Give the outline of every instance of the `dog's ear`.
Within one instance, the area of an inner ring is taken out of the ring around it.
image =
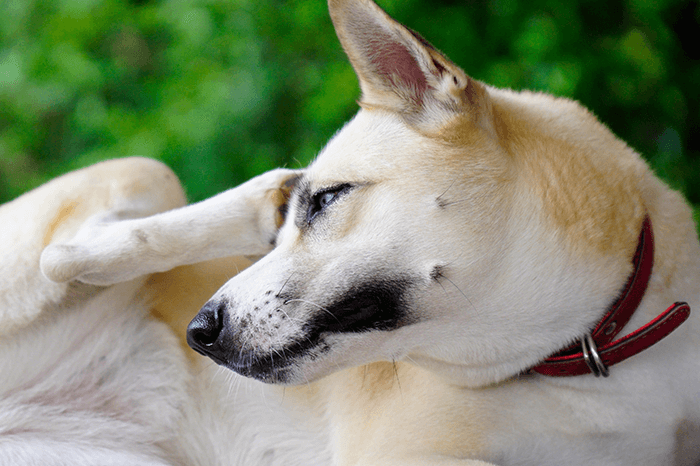
[[[361,104],[366,108],[379,107],[400,113],[413,123],[438,127],[447,123],[457,115],[467,115],[480,126],[491,131],[492,125],[490,118],[491,110],[487,92],[482,84],[472,79],[424,39],[395,21],[370,0],[329,0],[329,10],[339,39],[357,74],[362,92]]]

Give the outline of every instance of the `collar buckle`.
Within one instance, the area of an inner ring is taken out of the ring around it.
[[[582,351],[584,360],[591,372],[597,377],[609,377],[609,372],[608,368],[599,355],[597,346],[590,332],[581,340]]]

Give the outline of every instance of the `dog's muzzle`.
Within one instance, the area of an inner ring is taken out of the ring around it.
[[[206,303],[189,324],[187,330],[187,341],[190,347],[202,355],[212,359],[215,363],[234,371],[243,376],[253,378],[268,383],[285,383],[289,375],[288,365],[293,361],[294,357],[304,353],[310,343],[306,337],[302,339],[303,344],[293,341],[289,345],[264,352],[260,352],[255,346],[246,346],[241,344],[240,326],[231,326],[226,316],[228,304],[225,300],[221,301],[212,300]]]

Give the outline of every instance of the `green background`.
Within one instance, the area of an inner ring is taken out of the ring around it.
[[[0,0],[0,202],[6,201],[61,173],[105,159],[133,155],[156,157],[170,165],[183,180],[191,201],[200,200],[276,166],[304,167],[330,137],[357,109],[358,85],[338,43],[323,0],[167,0],[161,1],[89,0]],[[472,76],[496,86],[542,90],[581,101],[618,135],[643,154],[660,176],[685,193],[694,205],[700,206],[700,9],[697,1],[661,0],[483,0],[380,0],[379,4],[400,21],[418,31]]]

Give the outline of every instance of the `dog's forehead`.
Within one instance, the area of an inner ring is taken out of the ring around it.
[[[400,176],[410,162],[425,152],[428,141],[392,114],[378,110],[362,110],[335,135],[306,172],[306,179],[313,189],[330,184],[344,182],[371,182],[390,177]]]

